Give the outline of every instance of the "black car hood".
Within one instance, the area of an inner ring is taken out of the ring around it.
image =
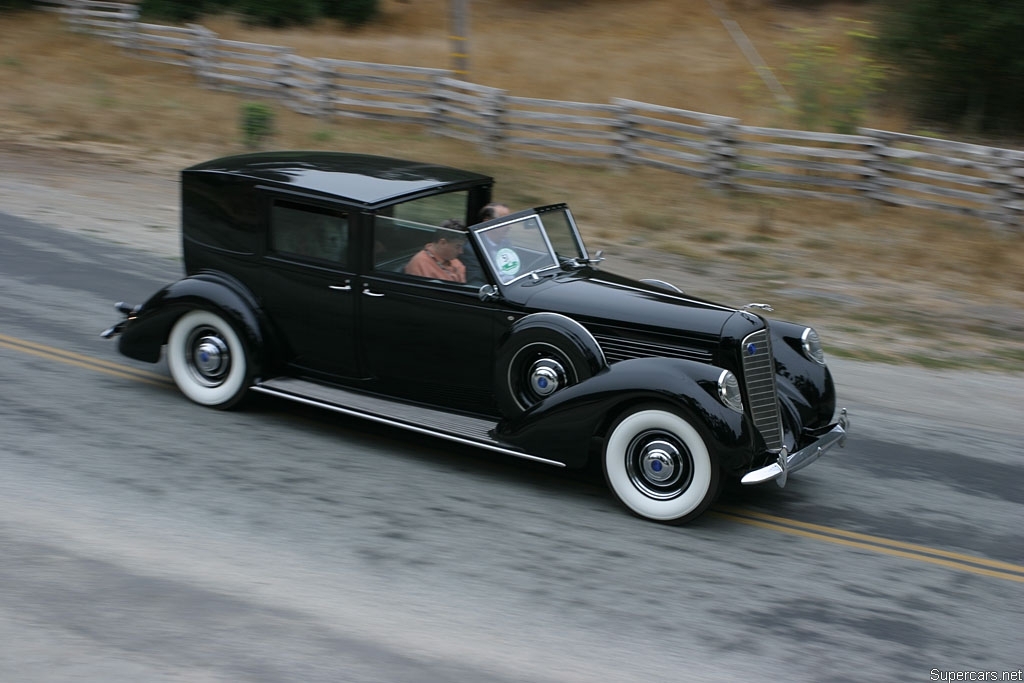
[[[677,334],[682,330],[688,335],[718,338],[729,318],[736,314],[737,310],[683,294],[672,293],[644,283],[605,272],[589,270],[581,273],[567,273],[535,281],[525,280],[511,294],[529,309],[557,312],[582,321],[596,322],[607,321],[612,325],[645,328],[667,334]]]

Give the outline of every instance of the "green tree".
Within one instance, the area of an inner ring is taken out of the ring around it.
[[[32,0],[0,0],[0,12],[14,10],[28,9],[32,4]]]
[[[194,21],[202,14],[205,8],[203,0],[142,0],[139,6],[140,16],[148,18],[161,19],[176,22]]]
[[[276,27],[310,23],[320,16],[320,9],[319,0],[238,0],[237,7],[252,24]]]
[[[325,16],[338,19],[350,26],[357,26],[367,23],[375,17],[378,11],[378,0],[320,0],[321,13]]]
[[[920,118],[981,131],[1020,132],[1024,127],[1024,3],[1019,0],[903,0],[884,4],[878,19],[878,55],[890,64],[897,79],[889,85],[907,95],[912,112]]]

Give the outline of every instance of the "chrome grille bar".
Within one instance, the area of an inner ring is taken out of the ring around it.
[[[712,355],[710,351],[686,347],[633,340],[595,334],[595,338],[599,344],[609,363],[636,358],[660,357],[686,359],[706,363],[711,363]]]
[[[743,369],[749,407],[754,424],[761,434],[769,449],[777,449],[782,447],[783,439],[775,379],[774,367],[768,330],[766,329],[748,335],[743,341],[742,348]]]

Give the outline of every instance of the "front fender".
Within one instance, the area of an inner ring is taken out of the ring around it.
[[[707,441],[709,449],[717,454],[720,464],[726,471],[739,473],[749,469],[754,454],[765,450],[763,440],[744,415],[725,407],[717,398],[717,380],[722,368],[692,361],[662,358],[641,358],[622,361],[609,366],[589,379],[561,390],[540,402],[518,417],[500,422],[494,431],[497,438],[537,455],[559,461],[574,467],[582,466],[589,455],[593,437],[604,437],[610,425],[619,414],[635,405],[654,402],[665,405],[689,419]]]
[[[801,335],[807,327],[781,321],[772,321],[771,330],[773,337],[772,345],[776,374],[776,383],[783,405],[789,413],[791,426],[798,435],[805,430],[814,430],[831,423],[836,407],[836,394],[833,379],[827,366],[819,364],[807,358],[801,350]]]
[[[499,347],[503,346],[516,336],[530,329],[548,329],[556,331],[565,337],[583,356],[592,375],[607,367],[608,363],[600,346],[592,334],[579,322],[567,316],[558,313],[548,312],[537,312],[516,320],[505,333],[499,343]]]
[[[233,279],[216,273],[199,273],[163,287],[129,316],[119,337],[119,351],[126,356],[147,362],[156,362],[175,322],[188,311],[198,309],[209,310],[220,315],[237,329],[255,371],[259,374],[270,343],[256,300],[242,285]]]

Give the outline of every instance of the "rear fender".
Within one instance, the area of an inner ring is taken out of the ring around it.
[[[217,313],[237,329],[258,377],[271,342],[255,299],[243,286],[232,278],[217,273],[199,273],[163,287],[129,316],[119,338],[119,351],[126,356],[147,362],[157,362],[174,324],[180,317],[191,310],[202,309]]]
[[[755,453],[764,451],[764,443],[745,415],[733,411],[719,402],[717,381],[722,368],[683,359],[639,358],[615,363],[585,381],[558,391],[516,418],[502,421],[495,430],[495,437],[532,453],[563,462],[569,466],[582,466],[586,461],[594,437],[603,438],[614,419],[636,404],[659,403],[689,419],[706,440],[710,450],[716,453],[723,470],[739,473],[748,469]]]

